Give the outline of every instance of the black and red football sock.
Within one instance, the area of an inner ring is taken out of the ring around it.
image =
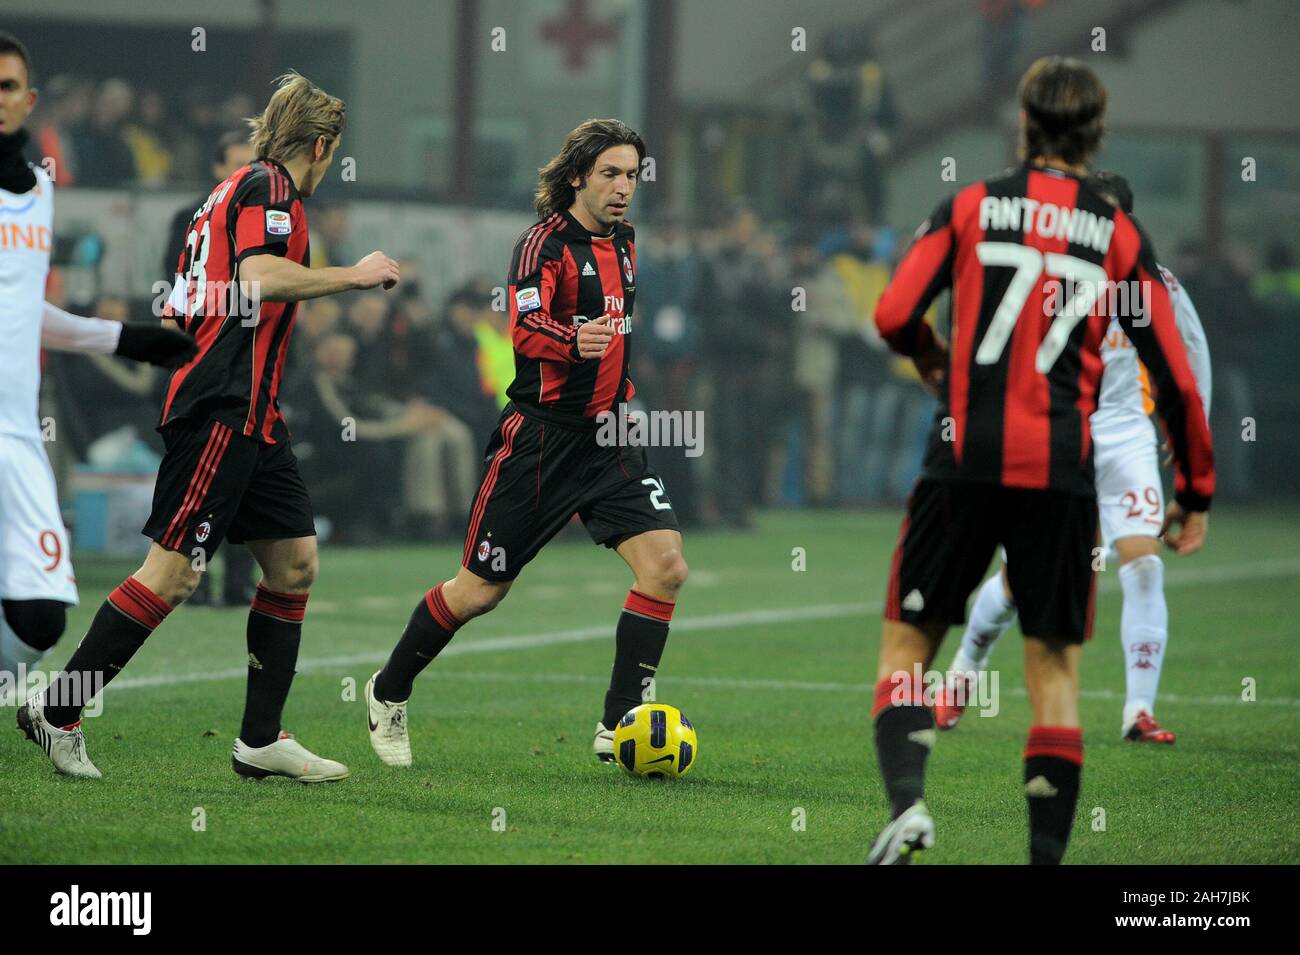
[[[280,733],[283,708],[293,681],[308,597],[307,593],[284,593],[273,591],[259,583],[252,601],[247,623],[248,671],[245,708],[239,738],[249,747],[258,748],[274,742]]]
[[[102,690],[124,667],[149,636],[171,611],[171,607],[134,577],[127,577],[108,597],[98,610],[90,628],[61,673],[53,679],[45,695],[45,719],[54,726],[65,727],[78,722],[83,707],[89,703],[92,693]]]
[[[615,654],[608,691],[605,696],[602,724],[611,730],[627,711],[643,703],[646,687],[656,674],[666,643],[675,603],[650,596],[632,588],[627,597],[617,625]]]
[[[924,796],[924,780],[926,761],[934,743],[935,733],[933,711],[923,703],[922,687],[914,686],[911,673],[897,673],[883,679],[876,686],[873,713],[877,758],[894,819]]]
[[[449,609],[443,595],[443,583],[428,592],[412,613],[402,636],[384,667],[376,677],[374,693],[379,700],[392,703],[406,701],[412,692],[414,679],[423,671],[451,640],[461,623]]]
[[[1082,730],[1076,727],[1034,726],[1030,728],[1024,755],[1024,778],[1029,817],[1030,864],[1059,864],[1065,852],[1071,831],[1079,792],[1083,755]]]

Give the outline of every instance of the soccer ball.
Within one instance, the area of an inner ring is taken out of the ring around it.
[[[689,720],[675,707],[658,703],[646,703],[632,709],[620,720],[614,731],[614,750],[619,763],[630,775],[654,779],[678,778],[685,775],[694,765],[698,757],[698,743],[695,729]]]

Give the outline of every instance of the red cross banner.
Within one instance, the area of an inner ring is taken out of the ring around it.
[[[596,85],[612,82],[616,76],[623,37],[623,20],[627,5],[623,0],[538,0],[527,5],[532,17],[527,38],[530,70],[538,81],[546,83]]]

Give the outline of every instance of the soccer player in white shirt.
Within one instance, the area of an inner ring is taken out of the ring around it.
[[[121,323],[71,315],[43,301],[53,239],[53,182],[43,169],[27,163],[22,153],[28,134],[22,127],[37,101],[29,55],[18,39],[0,32],[0,343],[0,533],[0,693],[16,684],[20,665],[30,669],[64,632],[67,606],[78,603],[67,532],[62,522],[55,483],[38,424],[41,349],[109,353],[166,366],[182,364],[197,350],[191,337],[157,326],[127,326]]]
[[[1150,417],[1153,405],[1146,371],[1117,322],[1112,320],[1101,349],[1104,368],[1097,407],[1090,419],[1101,532],[1106,556],[1118,558],[1122,595],[1121,636],[1126,666],[1126,697],[1120,729],[1128,741],[1174,744],[1176,734],[1160,726],[1154,715],[1157,688],[1168,640],[1168,612],[1163,587],[1163,564],[1159,554],[1161,539],[1177,550],[1179,542],[1168,530],[1158,456],[1156,431]],[[1017,617],[1003,571],[985,581],[977,595],[960,646],[946,677],[947,689],[934,708],[939,729],[955,728],[971,695],[971,680],[986,667],[991,648]],[[1207,341],[1191,298],[1170,271],[1161,267],[1161,276],[1170,293],[1176,320],[1207,415],[1210,407],[1211,371]],[[1113,172],[1099,172],[1090,177],[1095,190],[1128,213],[1132,212],[1132,192],[1124,178]]]

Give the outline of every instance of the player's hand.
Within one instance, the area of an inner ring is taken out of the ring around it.
[[[609,326],[610,316],[606,314],[598,318],[580,325],[577,334],[577,344],[578,354],[581,359],[599,358],[604,355],[615,331]]]
[[[948,361],[948,350],[947,343],[935,335],[934,345],[928,350],[913,357],[913,362],[920,377],[923,386],[936,397],[942,397],[945,373]]]
[[[1164,522],[1161,529],[1160,536],[1168,546],[1182,556],[1193,554],[1200,549],[1204,542],[1207,532],[1208,516],[1206,512],[1187,512],[1177,501],[1173,501],[1168,506]]]
[[[166,368],[176,368],[187,363],[197,354],[198,348],[194,339],[189,335],[174,329],[155,325],[123,322],[115,354],[139,362],[144,362]]]
[[[386,290],[393,288],[399,281],[400,275],[398,263],[380,251],[374,251],[360,260],[352,269],[354,281],[358,289],[370,289],[381,285]]]

